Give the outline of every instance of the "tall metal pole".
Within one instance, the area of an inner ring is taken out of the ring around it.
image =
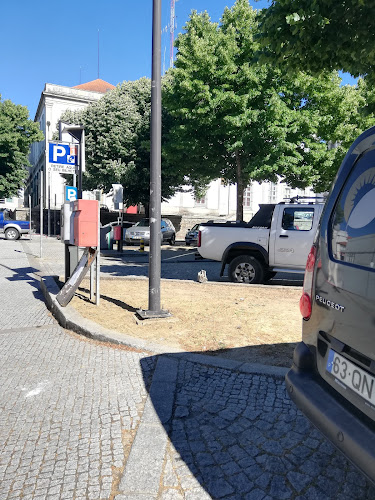
[[[78,182],[78,198],[82,200],[82,186],[83,172],[85,169],[85,132],[83,128],[82,128],[79,147],[80,149],[79,161]]]
[[[30,241],[32,238],[32,216],[31,199],[31,195],[28,196],[29,210],[29,218],[30,224],[29,235]]]
[[[151,99],[151,154],[150,177],[150,241],[149,264],[149,310],[155,312],[160,311],[160,288],[161,266],[161,247],[160,243],[161,221],[161,0],[153,0],[152,55],[152,76]]]
[[[95,268],[96,274],[96,305],[99,306],[100,304],[100,203],[98,203],[98,246],[96,260],[96,264]]]
[[[51,173],[52,172],[48,171],[48,213],[47,230],[47,234],[49,238],[51,234],[51,222],[50,218],[51,214]]]
[[[43,197],[43,172],[41,169],[40,174],[40,258],[42,258],[42,246],[43,228],[43,206],[44,202]]]
[[[161,0],[153,0],[152,54],[152,73],[151,96],[151,151],[150,174],[150,240],[149,263],[149,309],[146,311],[136,311],[142,319],[171,316],[168,311],[162,311],[160,305],[161,258]]]

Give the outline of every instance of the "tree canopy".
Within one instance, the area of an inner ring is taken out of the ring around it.
[[[89,106],[79,113],[68,111],[61,116],[62,121],[81,124],[85,127],[86,147],[86,171],[83,178],[83,189],[93,189],[102,188],[109,193],[113,183],[123,184],[124,190],[124,202],[128,205],[143,203],[146,207],[149,203],[150,189],[150,122],[151,100],[151,81],[145,77],[133,82],[125,82],[106,94],[96,103]],[[182,174],[177,170],[163,164],[162,175],[162,195],[164,199],[171,197],[183,180]],[[169,123],[167,117],[164,123]]]
[[[0,94],[0,197],[10,197],[18,194],[19,189],[23,187],[28,174],[27,167],[31,166],[28,159],[31,143],[43,140],[43,134],[40,130],[38,124],[29,119],[29,113],[26,107],[15,104],[9,100],[2,100]]]
[[[211,22],[208,13],[193,12],[177,42],[177,56],[174,69],[170,72],[163,96],[164,103],[173,120],[165,150],[168,158],[183,166],[192,185],[199,189],[210,180],[221,177],[226,183],[237,183],[237,219],[242,219],[243,190],[252,180],[276,182],[280,177],[293,187],[313,186],[318,192],[328,187],[343,157],[343,148],[354,139],[359,130],[357,108],[363,104],[363,97],[352,87],[340,88],[340,79],[336,73],[324,72],[316,78],[300,72],[286,74],[272,65],[253,63],[256,54],[259,50],[257,12],[249,6],[248,0],[237,0],[233,7],[225,10],[220,24]],[[340,147],[329,149],[328,143],[335,143]]]
[[[325,69],[332,70],[342,70],[350,73],[354,76],[368,75],[374,83],[375,77],[375,22],[374,18],[375,0],[273,0],[269,8],[262,11],[261,16],[261,40],[264,48],[263,60],[270,61],[293,70],[301,70],[317,73]]]

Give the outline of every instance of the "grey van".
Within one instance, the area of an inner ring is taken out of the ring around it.
[[[300,303],[300,308],[303,318],[302,341],[294,350],[293,365],[286,377],[286,387],[291,398],[302,411],[322,433],[374,482],[375,478],[375,126],[358,137],[349,150],[339,170],[324,209],[314,242],[307,261],[303,293]]]

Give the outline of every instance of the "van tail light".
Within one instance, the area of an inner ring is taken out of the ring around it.
[[[201,247],[201,232],[199,229],[198,236],[198,242],[197,246],[200,247]]]
[[[313,245],[308,256],[307,261],[305,272],[303,289],[303,293],[300,300],[300,311],[304,319],[307,320],[310,318],[312,310],[312,296],[313,280],[314,270],[316,259],[316,255],[317,251],[315,246]]]

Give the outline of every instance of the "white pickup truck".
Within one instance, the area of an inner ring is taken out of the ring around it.
[[[223,262],[220,275],[224,274],[225,266],[229,266],[228,275],[231,281],[239,283],[262,283],[270,279],[278,272],[285,272],[304,273],[308,254],[312,245],[324,204],[315,202],[311,203],[301,202],[300,198],[297,202],[260,205],[260,209],[249,222],[214,224],[206,223],[199,226],[198,243],[198,251],[201,257]]]

